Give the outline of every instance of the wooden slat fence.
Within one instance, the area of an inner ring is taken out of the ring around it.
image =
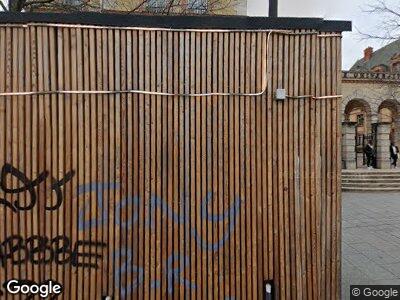
[[[285,88],[288,95],[330,96],[340,94],[341,37],[335,34],[302,30],[292,32],[202,31],[125,29],[36,24],[28,26],[0,25],[0,92],[53,91],[105,91],[134,90],[161,91],[173,94],[214,92],[255,93],[262,91],[266,73],[267,91],[259,96],[213,96],[203,97],[171,96],[137,93],[39,93],[28,95],[0,96],[0,152],[1,182],[0,229],[1,281],[17,278],[41,282],[51,279],[64,285],[63,299],[100,299],[108,295],[114,298],[163,299],[263,299],[264,280],[273,280],[276,299],[340,299],[340,224],[341,220],[340,169],[340,98],[290,98],[280,101],[274,99],[276,88]],[[2,288],[6,300],[13,298]]]

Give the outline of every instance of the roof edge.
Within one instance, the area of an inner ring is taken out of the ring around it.
[[[274,18],[266,17],[230,16],[216,15],[210,16],[202,15],[178,16],[148,15],[106,14],[94,12],[66,13],[24,13],[0,12],[0,23],[3,24],[9,23],[13,24],[36,23],[49,23],[76,24],[100,26],[131,27],[150,27],[163,28],[192,29],[245,29],[249,30],[266,29],[312,29],[322,31],[329,31],[336,32],[351,31],[352,25],[350,21],[330,21],[319,18],[303,18],[281,17]]]

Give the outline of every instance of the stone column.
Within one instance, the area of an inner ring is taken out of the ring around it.
[[[400,146],[400,116],[397,116],[395,119],[395,136],[394,143],[398,146]]]
[[[356,169],[356,153],[355,146],[356,126],[356,122],[345,121],[343,122],[342,123],[342,167],[345,169]]]
[[[386,122],[383,122],[376,124],[376,135],[377,143],[376,150],[377,168],[380,169],[390,169],[390,154],[389,150],[390,142],[390,136],[391,124]]]

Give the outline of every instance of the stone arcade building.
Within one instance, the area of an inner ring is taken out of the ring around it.
[[[390,161],[389,148],[391,141],[400,147],[400,39],[374,52],[371,46],[364,50],[364,57],[355,63],[349,71],[343,71],[343,81],[342,90],[343,94],[342,113],[342,160],[344,169],[353,169],[365,167],[365,158],[363,152],[363,148],[370,139],[373,143],[377,154],[376,165],[377,169],[390,169]]]

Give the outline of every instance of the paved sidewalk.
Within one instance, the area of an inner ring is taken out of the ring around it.
[[[342,250],[342,299],[349,299],[349,290],[350,284],[400,284],[400,193],[343,193]]]

